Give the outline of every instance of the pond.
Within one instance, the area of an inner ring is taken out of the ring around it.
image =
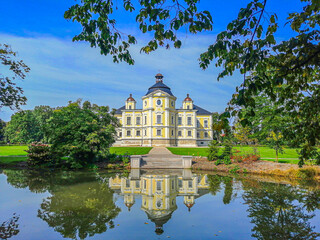
[[[136,171],[113,173],[102,171],[62,171],[0,170],[0,239],[42,240],[57,239],[238,239],[320,239],[320,189],[317,183],[291,183],[287,180],[268,177],[226,175],[198,173],[185,170],[170,170]]]

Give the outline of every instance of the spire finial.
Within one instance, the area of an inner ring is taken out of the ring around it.
[[[161,73],[158,73],[158,75],[157,73],[155,77],[156,79],[157,84],[159,82],[163,82],[163,75]]]

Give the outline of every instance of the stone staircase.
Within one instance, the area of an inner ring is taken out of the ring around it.
[[[131,156],[131,167],[133,168],[150,169],[176,169],[191,168],[192,161],[192,157],[182,156],[172,154],[167,148],[161,147],[154,147],[150,152],[149,154],[141,156]]]

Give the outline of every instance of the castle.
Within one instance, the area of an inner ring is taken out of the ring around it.
[[[176,109],[176,102],[177,98],[173,95],[170,88],[163,83],[163,75],[157,74],[155,77],[157,82],[149,88],[145,96],[142,97],[142,109],[137,109],[135,100],[131,93],[124,106],[116,110],[115,115],[118,119],[121,125],[117,130],[117,139],[114,146],[185,146],[190,147],[207,146],[212,138],[212,132],[211,128],[212,122],[212,113],[194,104],[188,93],[184,100],[181,108]]]

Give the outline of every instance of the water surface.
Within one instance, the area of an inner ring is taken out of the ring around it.
[[[255,177],[209,174],[199,174],[188,171],[171,171],[165,170],[147,171],[133,171],[129,173],[111,173],[100,171],[44,171],[16,170],[0,170],[0,238],[28,240],[45,239],[191,239],[319,239],[320,225],[320,190],[316,183],[298,183],[290,184],[285,180],[279,180],[271,178],[259,179]]]

